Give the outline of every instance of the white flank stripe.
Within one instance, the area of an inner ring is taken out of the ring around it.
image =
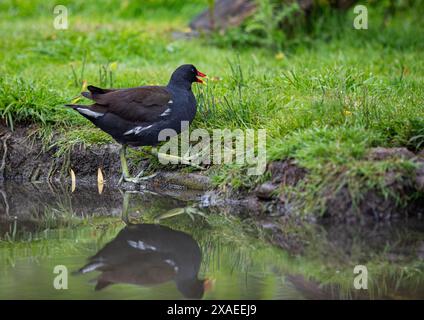
[[[156,247],[152,246],[147,244],[142,241],[135,241],[129,240],[127,241],[130,246],[136,249],[143,250],[151,250],[156,251]]]
[[[171,109],[169,108],[165,110],[160,116],[167,116],[171,113]]]
[[[178,272],[178,267],[177,267],[175,262],[174,261],[170,259],[166,259],[165,262],[173,267],[175,272]]]
[[[95,270],[99,268],[100,267],[104,266],[104,263],[98,262],[100,263],[96,263],[89,265],[85,268],[81,270],[81,273],[87,273]]]
[[[102,116],[105,114],[97,112],[87,109],[81,108],[77,108],[77,110],[81,113],[91,117],[97,118]]]
[[[152,127],[152,125],[150,125],[146,127],[139,126],[135,127],[134,128],[129,130],[124,133],[124,135],[128,135],[132,134],[137,135],[141,132]]]

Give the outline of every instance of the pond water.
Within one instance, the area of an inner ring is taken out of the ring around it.
[[[249,220],[241,220],[228,213],[197,208],[195,204],[151,192],[126,192],[105,188],[100,195],[96,187],[79,187],[73,192],[64,187],[41,184],[26,184],[8,183],[0,186],[0,299],[268,299],[402,299],[407,298],[424,299],[423,263],[424,251],[423,222],[418,220],[365,226],[332,225],[307,228],[304,232],[311,238],[302,253],[293,254],[268,243],[269,236]],[[355,290],[354,283],[356,275],[352,272],[357,264],[367,266],[367,289]],[[68,287],[57,290],[58,285]]]

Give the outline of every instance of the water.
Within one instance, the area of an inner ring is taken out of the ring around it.
[[[310,238],[309,247],[295,255],[269,244],[264,233],[257,229],[252,221],[242,221],[226,213],[201,211],[192,204],[172,197],[151,193],[126,193],[105,188],[100,195],[96,187],[79,187],[72,193],[65,187],[42,184],[26,185],[8,183],[0,188],[0,299],[263,299],[375,299],[384,298],[403,299],[407,298],[424,299],[423,259],[424,253],[423,227],[421,220],[369,226],[332,225],[307,228],[304,233]],[[354,267],[359,264],[365,265],[368,270],[368,290],[354,289]],[[55,289],[55,278],[65,274],[53,272],[58,265],[67,269],[67,290]],[[293,230],[282,230],[289,233]]]

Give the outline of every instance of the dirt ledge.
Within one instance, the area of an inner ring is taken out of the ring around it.
[[[320,220],[328,219],[346,222],[355,222],[393,220],[415,216],[421,218],[424,213],[424,151],[416,154],[405,148],[388,148],[379,147],[370,149],[366,157],[368,160],[377,161],[392,159],[402,159],[411,160],[416,166],[415,172],[409,177],[396,178],[400,173],[389,169],[384,176],[384,187],[392,193],[405,198],[411,195],[417,195],[409,200],[405,205],[393,197],[382,194],[379,190],[371,188],[362,194],[361,198],[355,203],[346,185],[341,186],[334,192],[325,194],[322,199],[325,203],[325,209],[321,216]],[[270,180],[258,186],[255,190],[256,196],[263,201],[270,202],[269,214],[284,216],[292,216],[297,214],[293,201],[288,200],[285,193],[280,191],[286,187],[296,187],[299,182],[307,178],[306,170],[298,166],[293,159],[268,163],[268,170],[272,175]],[[317,215],[310,214],[312,218]]]
[[[32,134],[34,128],[17,127],[13,132],[4,126],[0,126],[0,159],[2,164],[0,168],[0,180],[28,181],[37,182],[47,181],[52,182],[63,182],[70,181],[70,167],[74,172],[78,183],[97,183],[97,168],[101,168],[105,181],[113,186],[117,186],[121,173],[119,154],[120,146],[117,144],[93,145],[87,148],[81,145],[73,147],[68,154],[57,157],[57,147],[53,147],[47,150],[43,147],[42,141]],[[207,176],[197,173],[186,173],[160,171],[146,186],[168,188],[172,190],[185,189],[204,191],[211,188],[210,182]],[[131,165],[130,170],[136,173],[147,164],[141,162],[139,166]],[[132,190],[138,187],[134,184],[124,183],[120,188]]]
[[[56,157],[56,147],[45,150],[41,141],[32,134],[34,127],[18,127],[12,132],[6,127],[0,125],[0,180],[65,182],[70,183],[69,169],[72,168],[76,175],[77,183],[97,183],[97,169],[101,168],[107,184],[111,186],[117,186],[120,177],[119,144],[96,145],[86,148],[77,145],[66,155]],[[188,200],[198,200],[201,206],[230,211],[234,214],[261,219],[270,218],[285,225],[287,217],[303,220],[298,214],[296,207],[276,191],[283,186],[294,186],[306,177],[307,171],[297,165],[292,158],[267,164],[271,179],[250,192],[232,194],[231,197],[214,189],[208,176],[201,173],[184,173],[177,171],[159,171],[156,177],[150,180],[143,186],[127,183],[119,186],[124,190],[151,189]],[[371,190],[365,196],[358,205],[361,212],[359,219],[385,220],[411,216],[419,216],[423,214],[424,202],[423,197],[419,197],[405,207],[401,207],[393,200]],[[424,192],[424,153],[415,154],[404,148],[375,148],[370,151],[368,158],[378,161],[390,158],[401,158],[412,159],[417,165],[415,180],[402,184],[394,183],[389,171],[387,178],[388,186],[399,193]],[[350,222],[358,220],[358,215],[353,209],[351,197],[345,188],[341,189],[327,197],[327,209],[323,217]],[[129,169],[137,173],[147,163],[141,163],[138,167],[133,166]],[[312,215],[306,219],[309,223],[317,219]]]

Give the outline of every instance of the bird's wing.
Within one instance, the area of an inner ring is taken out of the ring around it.
[[[82,92],[81,95],[87,98],[92,100],[96,100],[96,97],[102,94],[103,94],[119,90],[121,89],[104,89],[90,85],[86,88],[90,91],[88,92]]]
[[[92,87],[88,87],[91,93],[91,99],[95,101],[98,106],[126,120],[136,122],[146,122],[153,121],[159,117],[172,105],[171,94],[165,87],[155,86],[147,86],[143,87],[124,89],[102,89],[94,87],[96,89],[92,91]]]

